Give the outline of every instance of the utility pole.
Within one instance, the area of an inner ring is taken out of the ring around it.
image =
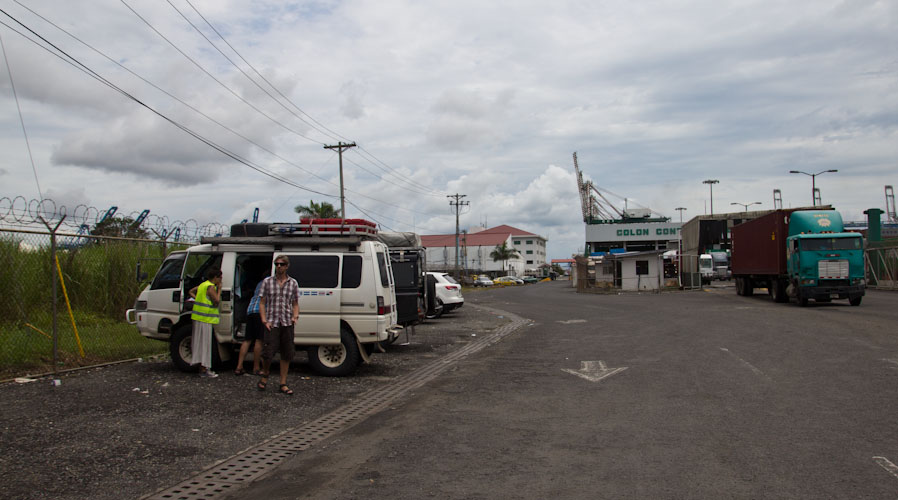
[[[450,205],[455,207],[456,215],[455,247],[455,277],[458,281],[459,277],[459,220],[460,208],[463,206],[468,206],[469,202],[460,200],[467,196],[459,193],[454,195],[446,195],[450,200]]]
[[[340,194],[341,214],[341,219],[345,221],[345,197],[344,192],[343,169],[342,155],[344,150],[358,146],[354,143],[345,144],[339,141],[337,145],[325,145],[324,149],[338,149],[339,159]]]

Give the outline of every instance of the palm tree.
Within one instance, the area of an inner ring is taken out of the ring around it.
[[[513,248],[507,246],[507,242],[503,242],[501,245],[497,245],[494,249],[490,254],[490,256],[494,261],[503,261],[503,274],[505,271],[505,262],[512,258],[520,257],[517,251]]]
[[[300,216],[300,218],[308,217],[309,218],[335,218],[340,217],[340,213],[331,203],[327,202],[316,203],[310,199],[310,204],[307,206],[298,205],[294,209]]]

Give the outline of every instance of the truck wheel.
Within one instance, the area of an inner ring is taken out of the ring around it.
[[[808,305],[808,301],[809,299],[805,297],[799,297],[797,303],[800,307],[805,307]]]
[[[192,324],[188,323],[178,328],[172,335],[170,339],[170,353],[173,363],[178,370],[185,372],[195,371],[196,367],[191,366],[191,360],[192,352],[191,348],[192,334]]]
[[[861,304],[862,300],[862,296],[857,296],[859,297],[849,298],[849,302],[851,306],[858,306]]]
[[[737,295],[742,296],[744,295],[744,283],[743,278],[736,278],[735,282],[736,286]]]
[[[308,352],[310,364],[315,372],[325,376],[341,377],[352,374],[360,362],[361,356],[355,336],[345,326],[341,328],[341,343],[337,345],[324,345],[311,347]]]
[[[770,289],[773,300],[777,303],[781,303],[788,302],[789,298],[785,291],[785,287],[783,281],[779,280],[775,280],[771,283],[771,287]]]

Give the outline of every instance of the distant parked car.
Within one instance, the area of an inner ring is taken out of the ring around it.
[[[540,281],[540,278],[539,278],[532,276],[526,276],[522,278],[522,279],[525,284],[529,284],[536,283]]]
[[[464,300],[461,290],[461,286],[452,276],[447,273],[437,272],[428,272],[427,275],[434,280],[435,303],[431,317],[439,318],[443,313],[462,307],[464,304]]]
[[[488,277],[489,276],[484,275],[480,275],[474,279],[473,284],[475,287],[480,286],[486,287],[487,286],[493,286],[494,284],[493,280]]]
[[[523,281],[510,276],[503,276],[505,277],[500,277],[493,280],[495,284],[506,286],[514,286],[518,285],[523,284]]]

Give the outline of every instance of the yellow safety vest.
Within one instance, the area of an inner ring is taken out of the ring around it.
[[[208,288],[214,284],[210,281],[205,281],[198,287],[197,294],[193,307],[191,317],[192,320],[212,324],[219,324],[219,311],[218,307],[213,305],[211,300],[207,294]]]

